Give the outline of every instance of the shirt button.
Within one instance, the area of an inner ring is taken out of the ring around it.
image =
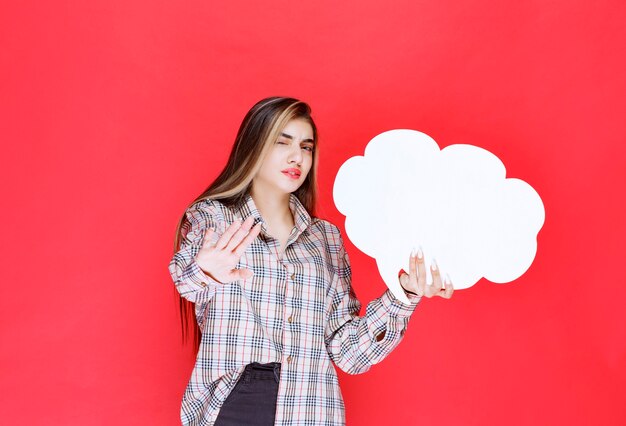
[[[202,287],[206,287],[208,285],[204,282],[202,282],[201,285]]]
[[[291,274],[291,279],[294,280],[295,280],[295,273]]]
[[[290,323],[292,323],[293,319],[292,316],[289,316],[288,321]]]
[[[290,363],[291,363],[292,359],[292,356],[288,356],[287,358],[287,362]]]

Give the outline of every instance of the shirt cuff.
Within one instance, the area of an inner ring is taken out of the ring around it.
[[[381,297],[381,301],[384,307],[386,308],[390,315],[402,318],[403,317],[408,317],[412,314],[420,300],[421,300],[421,296],[414,296],[410,294],[405,293],[410,303],[406,304],[401,301],[395,297],[391,291],[388,288]]]

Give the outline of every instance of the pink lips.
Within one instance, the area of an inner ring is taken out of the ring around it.
[[[301,175],[301,171],[297,169],[293,168],[288,168],[290,169],[283,170],[282,173],[289,177],[293,179],[299,179],[300,175]]]

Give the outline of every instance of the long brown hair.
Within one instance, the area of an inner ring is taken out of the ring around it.
[[[312,166],[304,182],[294,193],[312,217],[314,217],[317,195],[318,132],[311,115],[310,105],[296,99],[287,97],[269,97],[258,102],[249,110],[240,126],[227,163],[220,174],[188,207],[192,206],[197,202],[206,199],[218,200],[226,206],[233,206],[243,200],[249,193],[252,180],[260,168],[263,160],[288,122],[293,119],[306,119],[313,129],[314,146]],[[191,327],[194,348],[197,352],[200,342],[201,332],[196,322],[194,304],[183,298],[178,292],[183,344],[187,341]],[[177,224],[174,245],[174,254],[179,250],[183,231],[188,231],[189,224],[184,213]]]

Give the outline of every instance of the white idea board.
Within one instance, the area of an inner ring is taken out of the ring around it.
[[[530,185],[519,179],[506,177],[505,167],[501,160],[489,151],[476,146],[464,144],[451,145],[441,150],[434,140],[422,132],[406,129],[397,129],[381,133],[369,142],[363,155],[350,158],[340,167],[334,183],[333,196],[337,208],[345,217],[346,235],[358,249],[375,259],[382,279],[397,298],[409,303],[398,282],[398,271],[402,268],[409,272],[409,258],[412,248],[422,246],[427,267],[435,258],[443,277],[448,274],[456,290],[469,288],[483,277],[494,283],[508,283],[521,276],[531,265],[537,251],[537,235],[544,222],[545,212],[541,198]],[[432,283],[429,267],[427,282]]]

